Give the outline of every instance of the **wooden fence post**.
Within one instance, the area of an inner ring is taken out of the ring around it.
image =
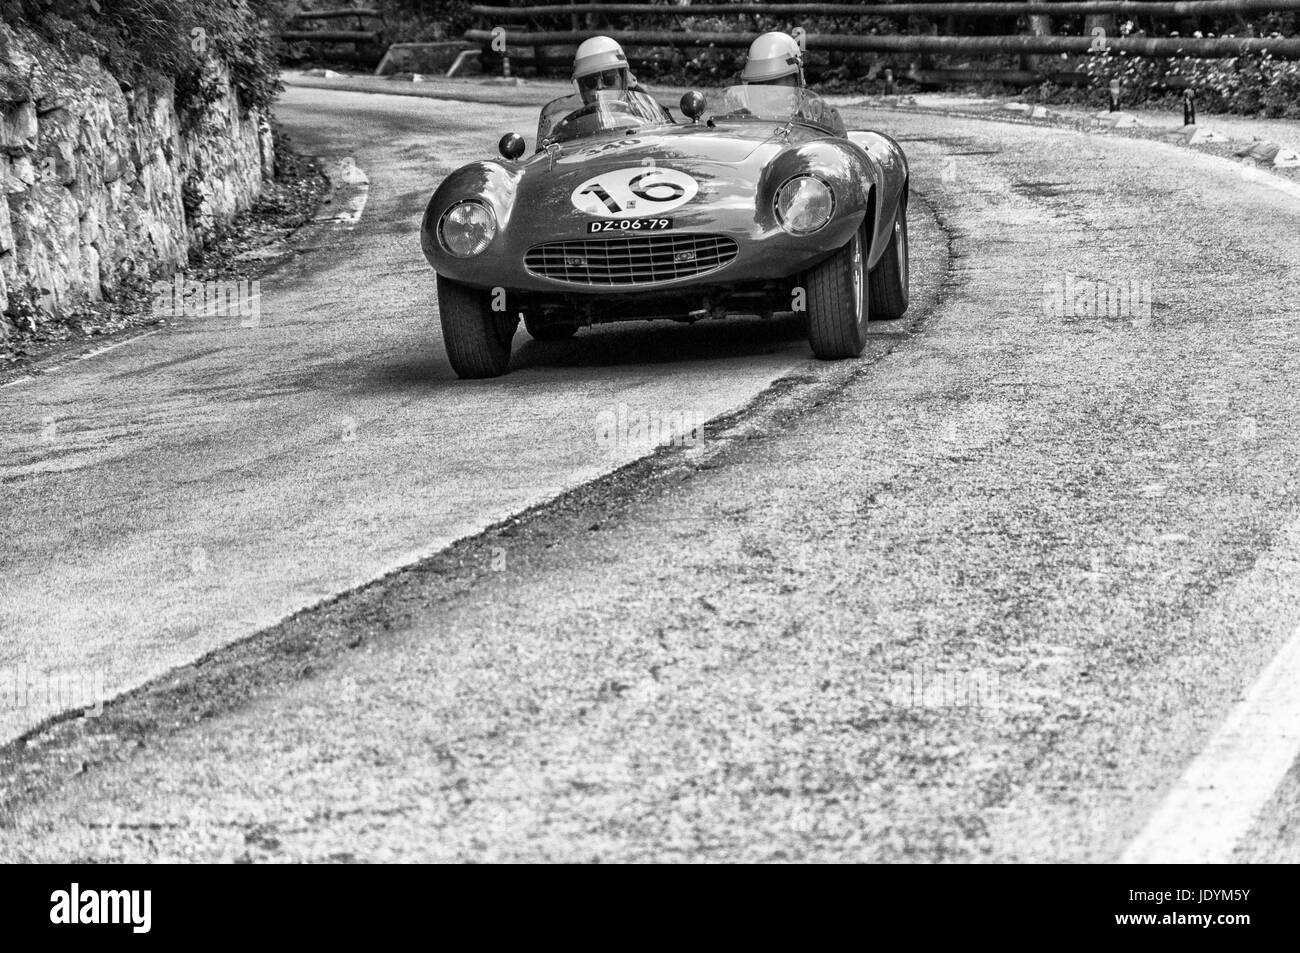
[[[1033,14],[1028,17],[1030,35],[1037,36],[1052,36],[1052,21],[1050,15]],[[1042,56],[1038,55],[1027,55],[1022,57],[1022,67],[1041,73]]]

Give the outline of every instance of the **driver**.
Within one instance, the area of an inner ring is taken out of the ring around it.
[[[797,113],[802,118],[828,129],[841,138],[847,136],[847,130],[837,110],[827,104],[818,96],[807,89],[803,68],[804,62],[803,52],[794,38],[782,32],[770,32],[761,35],[750,44],[740,78],[744,85],[767,85],[788,87],[804,91]]]
[[[576,51],[572,76],[575,92],[552,101],[543,108],[539,122],[537,139],[538,149],[556,126],[574,112],[597,101],[601,93],[607,91],[614,95],[626,91],[646,93],[631,72],[625,52],[617,41],[607,36],[597,36],[585,40]],[[672,121],[665,110],[665,120]]]
[[[619,43],[609,37],[597,36],[584,41],[576,50],[572,80],[576,90],[585,105],[596,101],[598,91],[603,89],[624,90],[636,87],[636,82],[630,71],[626,55]]]

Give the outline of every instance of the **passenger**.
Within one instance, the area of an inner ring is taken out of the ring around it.
[[[761,35],[751,44],[747,52],[746,62],[741,73],[741,81],[746,85],[773,85],[800,88],[806,87],[803,71],[803,54],[797,42],[790,36],[781,32],[770,32]]]
[[[751,44],[747,52],[746,62],[740,77],[743,84],[789,87],[803,91],[797,113],[799,117],[827,129],[840,137],[847,137],[847,129],[837,110],[825,102],[815,93],[807,89],[803,68],[803,52],[794,38],[782,32],[770,32],[761,35]]]

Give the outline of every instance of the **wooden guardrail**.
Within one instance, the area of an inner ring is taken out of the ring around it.
[[[1045,80],[1086,83],[1087,75],[1046,59],[1064,54],[1112,53],[1151,57],[1223,58],[1266,53],[1278,59],[1300,60],[1300,38],[1275,36],[1186,36],[1110,35],[1096,27],[1104,23],[1112,34],[1117,18],[1142,16],[1160,20],[1237,15],[1253,11],[1280,12],[1300,10],[1299,0],[947,0],[905,0],[895,3],[649,3],[564,3],[501,7],[478,4],[469,8],[481,27],[467,31],[465,40],[482,45],[482,60],[508,73],[511,62],[543,68],[556,60],[544,47],[571,46],[597,34],[613,36],[632,52],[638,47],[667,47],[675,49],[743,48],[753,41],[753,24],[729,32],[683,30],[679,21],[689,17],[763,17],[791,30],[816,17],[855,19],[927,16],[952,27],[950,18],[1000,19],[1029,17],[1031,31],[1015,35],[975,35],[831,33],[801,33],[805,49],[850,54],[917,54],[906,76],[914,81],[945,82],[965,74],[968,81],[1004,81],[1022,86]],[[933,69],[928,57],[947,54],[979,59],[1001,55],[1019,57],[1019,69],[974,65]],[[606,23],[621,17],[636,17],[637,29],[580,29],[581,24]],[[1053,35],[1050,22],[1075,17],[1068,35]],[[538,25],[562,18],[570,29],[545,29]],[[500,55],[531,46],[532,56]],[[663,28],[640,29],[643,21],[660,22]]]
[[[705,3],[684,5],[640,3],[588,3],[503,7],[471,5],[470,13],[496,21],[514,21],[556,16],[595,14],[610,16],[668,17],[750,15],[780,17],[808,16],[865,17],[932,15],[979,17],[997,17],[1035,14],[1052,15],[1096,15],[1121,14],[1166,17],[1199,16],[1242,12],[1300,10],[1300,0],[1064,0],[1060,3],[1028,0],[1003,0],[999,2],[970,2],[955,0],[951,2],[921,2],[837,4],[817,3]]]
[[[374,18],[382,20],[382,12],[375,8],[341,8],[331,10],[299,12],[292,17],[296,20],[315,20],[334,19],[351,17]]]
[[[383,54],[383,29],[365,29],[365,20],[377,20],[382,28],[383,20],[381,10],[370,8],[343,8],[338,9],[299,12],[289,18],[290,28],[281,31],[279,38],[286,43],[303,42],[321,44],[321,54],[325,56],[324,44],[350,44],[354,47],[350,54],[332,50],[326,58],[374,64]],[[356,29],[295,29],[305,22],[316,21],[338,20],[348,18],[356,18]]]
[[[960,37],[927,35],[870,35],[804,34],[806,49],[885,53],[982,53],[1037,54],[1086,53],[1105,48],[1115,52],[1157,57],[1182,56],[1215,58],[1267,52],[1277,58],[1300,59],[1300,38],[1267,38],[1113,37],[1029,35]],[[594,35],[608,35],[626,45],[746,48],[754,37],[740,33],[620,30],[509,32],[507,42],[512,46],[573,45]],[[468,30],[465,35],[468,41],[490,44],[495,36],[491,30]]]

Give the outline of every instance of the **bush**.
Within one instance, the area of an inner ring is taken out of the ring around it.
[[[380,0],[372,5],[380,10],[390,40],[410,42],[430,42],[458,38],[475,24],[475,18],[468,12],[472,0]]]
[[[1195,90],[1198,107],[1207,112],[1224,112],[1280,118],[1300,118],[1300,63],[1276,59],[1266,54],[1213,60],[1188,58],[1156,58],[1098,54],[1089,58],[1084,67],[1090,78],[1091,95],[1096,103],[1104,102],[1108,85],[1112,79],[1120,79],[1125,103],[1136,104],[1157,101],[1188,86]]]

